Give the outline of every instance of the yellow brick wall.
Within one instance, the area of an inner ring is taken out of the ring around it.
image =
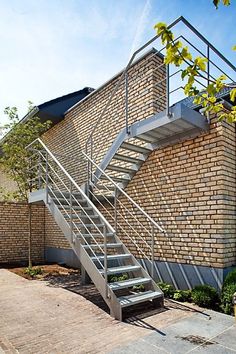
[[[0,205],[0,263],[20,263],[22,262],[27,263],[28,259],[28,205],[24,203],[9,203],[1,202]],[[36,205],[32,205],[32,261],[36,263],[43,262],[44,256],[44,206]]]
[[[53,247],[67,249],[71,248],[69,244],[69,243],[60,229],[54,220],[52,216],[48,211],[49,210],[45,209],[45,243],[46,247]]]
[[[85,143],[93,127],[97,121],[109,99],[111,93],[120,78],[120,73],[99,89],[88,96],[68,113],[62,121],[53,127],[47,132],[42,137],[45,143],[80,186],[86,180],[87,174],[86,170],[87,165],[82,158],[81,150],[85,151]],[[146,118],[164,109],[165,97],[158,100],[158,96],[163,96],[165,81],[164,79],[158,87],[156,84],[158,79],[162,80],[165,74],[165,68],[163,64],[163,59],[158,56],[155,51],[151,51],[132,66],[128,72],[129,90],[129,123]],[[125,89],[123,80],[121,85],[118,89],[93,138],[95,149],[93,157],[98,164],[121,129],[125,127],[124,98]],[[60,231],[49,215],[46,219],[46,245],[52,247],[65,248],[69,248],[69,245]]]
[[[210,133],[178,144],[154,151],[126,188],[126,192],[138,203],[143,207],[145,211],[157,221],[159,220],[166,232],[166,235],[155,233],[155,259],[166,261],[217,267],[226,267],[235,264],[236,258],[235,207],[236,186],[235,173],[235,125],[221,124],[216,119],[212,119]],[[139,257],[143,256],[123,233],[124,238],[132,251]],[[150,256],[150,251],[146,245],[139,241],[139,245],[144,246],[145,252]],[[122,202],[128,206],[126,198],[121,198]],[[152,240],[144,235],[150,245]],[[136,236],[136,242],[140,238]]]
[[[165,235],[155,233],[155,259],[166,261],[216,267],[227,267],[236,263],[235,213],[235,126],[224,123],[219,123],[216,118],[212,118],[210,132],[193,139],[153,151],[147,160],[126,188],[126,192],[150,214],[155,220],[159,221],[165,230]],[[85,150],[85,143],[90,133],[108,100],[109,96],[119,77],[115,77],[100,89],[93,93],[67,113],[65,119],[47,132],[43,137],[46,144],[58,157],[67,170],[76,180],[80,184],[86,180],[86,166],[81,157],[81,150]],[[164,77],[164,68],[161,64],[162,60],[151,53],[132,67],[129,72],[130,82],[130,92],[129,113],[130,123],[146,118],[164,109],[165,98],[158,102],[158,97],[163,96],[165,81],[161,87],[155,85],[159,78]],[[124,84],[117,92],[94,136],[95,155],[96,163],[100,161],[118,133],[124,126]],[[56,226],[49,215],[46,219],[46,246],[68,248],[69,246],[61,232]],[[125,242],[137,257],[144,257],[126,237]],[[128,233],[135,237],[146,253],[150,257],[150,251],[129,228]],[[140,230],[140,234],[150,243],[152,239]],[[61,156],[66,153],[66,157]]]
[[[86,170],[87,166],[81,155],[81,150],[85,150],[86,141],[109,99],[112,92],[119,80],[120,74],[111,80],[105,85],[88,96],[73,109],[67,113],[65,119],[44,134],[43,139],[50,150],[56,154],[63,165],[79,184],[85,182],[87,177]],[[162,59],[152,51],[142,59],[131,67],[128,74],[129,80],[129,123],[149,117],[158,111],[163,110],[165,101],[164,97],[158,102],[158,96],[163,95],[164,81],[158,86],[156,86],[156,78],[163,79],[165,71]],[[95,148],[93,154],[93,158],[99,163],[119,132],[125,125],[125,94],[124,79],[118,89],[101,121],[96,130],[96,132],[93,136],[93,143]],[[65,158],[62,154],[66,154]]]

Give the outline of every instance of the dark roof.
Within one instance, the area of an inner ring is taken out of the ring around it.
[[[64,117],[64,113],[71,107],[80,101],[94,90],[93,88],[85,87],[84,89],[65,95],[51,100],[34,107],[22,120],[22,122],[26,121],[31,117],[35,116],[39,117],[42,122],[49,120],[53,123],[51,124],[54,125],[61,121]]]
[[[52,121],[50,128],[62,120],[63,120],[65,112],[74,105],[83,99],[95,89],[88,87],[86,87],[81,90],[59,97],[46,102],[36,106],[21,119],[20,123],[24,123],[29,119],[35,116],[39,117],[41,122],[44,122],[48,120]],[[0,142],[3,142],[6,137],[8,133],[0,139]],[[0,157],[1,155],[1,148],[0,150]]]

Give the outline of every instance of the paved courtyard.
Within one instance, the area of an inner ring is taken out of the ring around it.
[[[30,281],[20,277],[4,269],[0,269],[0,354],[7,353],[29,353],[40,354],[47,353],[51,354],[70,353],[111,353],[115,354],[128,353],[163,353],[180,354],[191,353],[195,354],[204,353],[214,353],[219,354],[236,353],[236,328],[234,318],[211,311],[198,311],[170,301],[166,302],[166,311],[145,317],[134,316],[121,323],[111,318],[104,310],[88,300],[88,293],[83,293],[85,287],[80,286],[79,290],[70,291],[60,286],[43,281]],[[93,297],[97,297],[95,291]]]

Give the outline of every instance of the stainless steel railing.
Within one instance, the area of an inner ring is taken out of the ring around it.
[[[120,75],[112,91],[88,137],[85,149],[86,154],[94,161],[99,164],[112,143],[111,132],[116,131],[116,136],[121,129],[125,127],[128,135],[129,133],[130,125],[133,121],[133,112],[136,108],[132,100],[132,94],[133,90],[138,90],[139,97],[141,92],[135,85],[138,80],[142,83],[152,79],[156,88],[161,86],[162,94],[159,93],[153,103],[155,105],[156,113],[160,110],[166,109],[167,114],[170,114],[170,108],[172,105],[185,97],[184,90],[184,83],[181,77],[181,73],[186,66],[192,64],[191,60],[185,60],[181,67],[177,69],[171,65],[166,65],[162,61],[162,79],[155,77],[155,72],[161,69],[158,65],[154,66],[148,71],[141,74],[134,75],[131,70],[135,61],[143,51],[155,44],[156,51],[153,53],[153,57],[158,56],[164,58],[166,47],[161,44],[160,36],[156,35],[134,53],[123,71]],[[181,40],[185,44],[191,47],[195,54],[204,57],[208,60],[205,72],[196,82],[197,89],[204,90],[211,80],[215,80],[219,75],[224,74],[227,78],[227,83],[236,81],[235,75],[236,69],[234,65],[221,53],[193,26],[181,15],[167,27],[178,30],[178,26],[182,25],[185,33],[180,35],[173,41]],[[109,121],[111,129],[101,135],[101,127],[105,118]],[[110,110],[116,112],[116,106],[118,112],[117,125],[113,117],[110,113]],[[98,143],[103,139],[102,154],[101,153],[101,145]],[[138,109],[146,104],[141,102]],[[119,109],[122,101],[123,108]],[[148,56],[146,60],[150,60],[151,56]],[[145,61],[143,65],[145,68]]]
[[[157,234],[164,234],[163,228],[137,203],[123,190],[112,179],[106,172],[102,171],[98,165],[86,154],[82,151],[83,158],[96,168],[100,169],[102,176],[106,178],[112,186],[112,191],[100,177],[99,182],[103,184],[104,190],[100,191],[97,183],[90,182],[89,198],[66,171],[57,158],[40,139],[37,139],[27,147],[32,151],[30,159],[33,163],[29,166],[30,184],[30,191],[45,188],[46,192],[46,201],[50,203],[50,198],[54,199],[61,209],[66,217],[70,229],[72,244],[77,237],[81,243],[87,245],[90,251],[104,271],[105,282],[107,287],[107,239],[106,235],[108,231],[124,240],[128,240],[129,248],[135,247],[138,252],[150,262],[151,275],[154,276],[154,271],[155,249],[154,244],[158,244],[158,238]],[[84,206],[80,199],[76,198],[76,194],[80,195],[102,220],[105,226],[102,231],[97,226],[93,219]],[[104,239],[104,245],[101,247],[81,216],[81,211],[86,217],[98,235]],[[101,262],[85,237],[85,232],[90,236],[90,240],[98,247],[100,252],[104,255],[104,263]],[[80,226],[75,222],[75,218],[79,220]],[[112,202],[110,197],[112,192]],[[161,279],[158,269],[157,270],[158,274]],[[33,147],[37,144],[37,148]]]
[[[107,240],[106,236],[107,232],[114,233],[115,235],[115,231],[102,214],[72,178],[57,159],[39,138],[27,147],[32,153],[30,157],[29,176],[30,191],[44,188],[46,192],[46,202],[50,203],[51,198],[58,205],[66,220],[70,229],[71,239],[72,245],[77,238],[80,243],[87,246],[91,254],[104,272],[105,283],[107,296],[108,296],[107,287],[108,280],[107,271]],[[98,226],[85,206],[83,201],[94,211],[104,225],[102,230]],[[85,217],[94,230],[96,230],[97,235],[104,240],[102,248],[97,239],[94,235],[94,231],[91,231],[91,227],[87,227],[84,219]],[[95,244],[100,253],[104,255],[104,264],[100,259],[91,246],[91,243]],[[84,235],[89,235],[89,242],[87,237]]]
[[[92,176],[90,182],[90,195],[93,201],[103,210],[104,214],[108,216],[109,223],[113,226],[118,237],[127,241],[130,246],[134,245],[137,251],[148,260],[151,266],[151,275],[154,276],[155,250],[155,245],[158,245],[158,234],[165,234],[164,229],[137,203],[104,171],[86,154],[82,154],[89,163],[88,165],[91,166],[92,170],[97,169],[102,173],[99,179],[90,171],[88,175]],[[161,275],[157,268],[158,276],[162,279]],[[109,186],[105,183],[109,182]],[[106,182],[103,179],[105,177]]]

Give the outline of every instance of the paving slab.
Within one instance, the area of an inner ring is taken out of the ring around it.
[[[78,283],[77,289],[73,283],[71,292],[55,283],[51,284],[44,281],[30,281],[16,275],[4,269],[0,269],[0,354],[41,354],[45,353],[54,354],[66,353],[71,354],[98,353],[148,353],[166,353],[181,354],[190,352],[197,353],[236,353],[235,339],[236,335],[235,321],[232,317],[209,311],[203,313],[201,309],[167,301],[165,311],[144,316],[134,316],[122,323],[113,319],[102,309],[87,299],[97,298],[99,295],[94,288],[83,287]],[[92,297],[88,294],[91,289]]]
[[[236,353],[236,327],[234,318],[226,315],[209,310],[202,313],[195,313],[190,317],[182,319],[172,325],[162,328],[163,334],[157,333],[157,332],[146,336],[125,346],[118,348],[110,353],[112,354],[137,353],[142,352],[141,348],[145,348],[145,353],[153,353],[156,349],[156,353],[181,354],[191,353],[196,354],[202,353],[206,354],[215,353],[219,354]]]

